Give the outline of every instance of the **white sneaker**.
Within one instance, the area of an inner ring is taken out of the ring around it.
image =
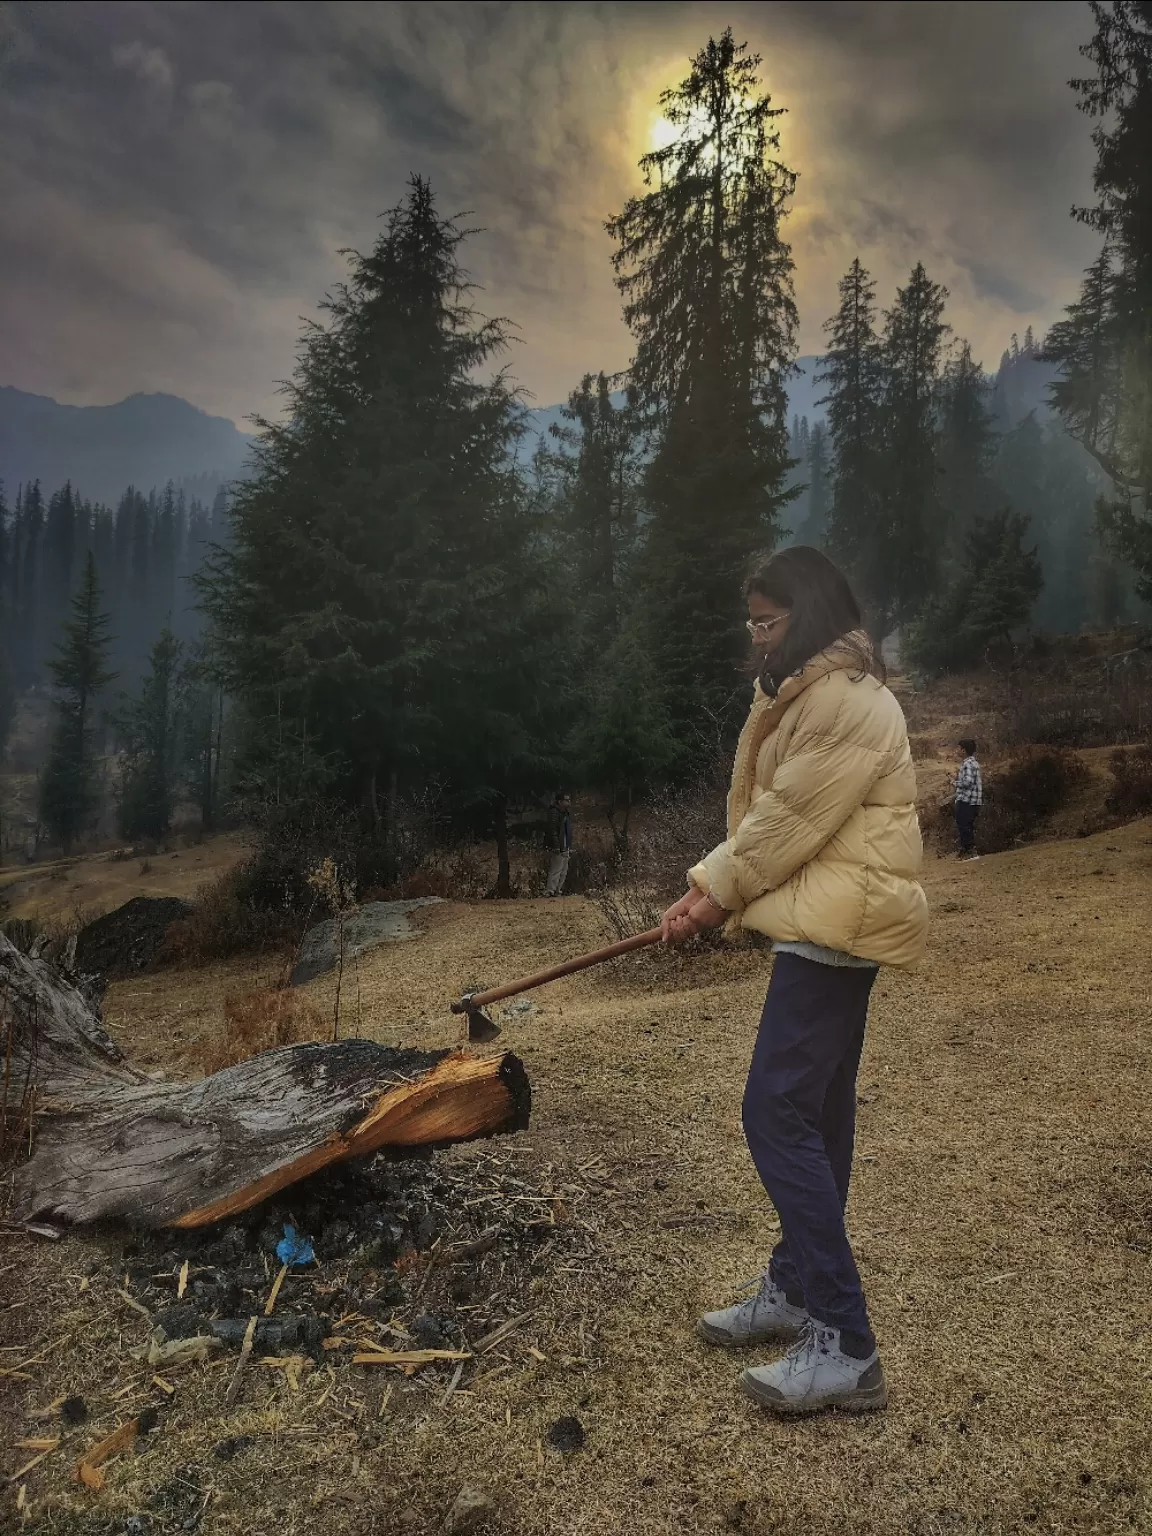
[[[855,1413],[883,1409],[887,1403],[887,1389],[877,1350],[864,1361],[844,1354],[840,1348],[840,1330],[809,1320],[802,1334],[782,1359],[769,1365],[745,1370],[739,1379],[742,1389],[759,1404],[781,1414],[806,1413],[832,1407]]]
[[[706,1313],[698,1320],[697,1333],[708,1343],[722,1347],[737,1348],[768,1342],[790,1342],[796,1339],[810,1320],[805,1308],[791,1305],[782,1291],[765,1274],[746,1283],[741,1289],[758,1287],[752,1296],[725,1309]]]

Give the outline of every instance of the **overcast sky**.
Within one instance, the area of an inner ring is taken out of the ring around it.
[[[541,405],[561,399],[585,371],[622,368],[631,352],[612,281],[604,222],[637,186],[636,159],[649,146],[659,90],[683,76],[687,56],[728,22],[763,55],[762,77],[784,117],[784,156],[801,174],[788,229],[797,265],[801,352],[817,352],[840,274],[857,253],[878,279],[883,303],[917,258],[951,290],[948,319],[992,368],[1012,331],[1048,326],[1072,296],[1096,240],[1069,217],[1070,204],[1090,197],[1091,131],[1066,83],[1092,30],[1089,7],[1074,0],[736,4],[328,3],[199,0],[10,4],[0,0],[0,382],[74,403],[107,403],[137,391],[169,391],[234,420],[277,409],[276,382],[290,373],[300,320],[343,273],[339,247],[367,248],[410,171],[428,174],[445,212],[469,209],[483,230],[466,252],[484,310],[518,323],[513,371]]]

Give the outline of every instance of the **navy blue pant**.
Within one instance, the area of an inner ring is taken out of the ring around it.
[[[977,805],[957,801],[954,810],[961,850],[966,852],[973,851],[975,846],[975,824],[981,808]]]
[[[796,1301],[800,1297],[815,1320],[871,1339],[866,1304],[844,1223],[854,1149],[857,1072],[863,1045],[870,992],[877,974],[875,969],[824,965],[790,953],[777,954],[743,1099],[743,1126],[755,1166],[781,1221],[782,1237],[771,1258],[770,1277]]]

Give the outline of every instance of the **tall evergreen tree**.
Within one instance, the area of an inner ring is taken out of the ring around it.
[[[806,462],[807,492],[804,502],[804,515],[797,530],[797,542],[817,547],[823,546],[827,530],[829,497],[828,493],[829,473],[827,437],[823,421],[817,420],[811,428],[806,443]]]
[[[735,658],[741,653],[739,579],[752,556],[775,543],[789,462],[784,381],[792,359],[796,321],[791,256],[780,229],[797,178],[779,161],[778,110],[759,86],[756,58],[727,31],[699,52],[681,84],[663,93],[659,104],[676,137],[640,161],[648,192],[631,199],[607,227],[618,246],[613,259],[629,325],[638,343],[630,374],[640,407],[659,426],[658,441],[645,483],[650,514],[643,580],[660,632],[662,666],[677,711],[685,722],[731,706]]]
[[[94,560],[88,557],[81,583],[71,602],[72,618],[63,624],[63,637],[47,667],[54,681],[56,716],[47,761],[40,778],[39,816],[50,837],[68,852],[91,825],[98,803],[93,722],[95,699],[115,676],[106,663],[110,644],[108,616],[101,612],[101,597]]]
[[[883,539],[885,514],[880,495],[881,447],[882,353],[876,329],[875,284],[857,257],[839,284],[840,302],[837,312],[824,325],[830,344],[818,367],[817,379],[827,390],[820,403],[826,405],[830,444],[831,496],[828,518],[827,544],[831,554],[845,564],[861,584],[867,583],[869,590],[878,582],[876,552]]]
[[[180,746],[178,723],[178,685],[182,646],[167,626],[151,648],[149,664],[138,695],[123,706],[116,721],[123,751],[119,795],[120,828],[125,837],[160,839],[168,833],[179,784]]]
[[[16,690],[11,661],[13,585],[12,579],[13,529],[2,480],[0,482],[0,763],[3,760],[15,714]]]
[[[153,612],[170,630],[176,609],[176,580],[178,545],[178,509],[174,484],[169,480],[158,505],[153,533],[152,567],[149,576],[149,595]]]
[[[979,362],[973,359],[969,342],[963,341],[944,367],[940,387],[938,459],[939,495],[943,525],[947,531],[948,547],[955,557],[963,550],[965,542],[978,517],[992,514],[997,496],[989,474],[998,443],[989,403],[990,385]],[[1032,346],[1030,329],[1027,338],[1028,349]]]
[[[588,695],[583,716],[570,744],[573,757],[586,781],[605,789],[609,795],[608,816],[618,854],[628,853],[630,815],[639,792],[658,785],[671,774],[681,755],[655,660],[636,625],[627,625],[598,659],[587,678]]]
[[[42,617],[46,634],[54,633],[67,616],[74,584],[73,579],[80,507],[69,481],[49,498],[45,524],[41,587]]]
[[[913,663],[929,672],[959,670],[980,663],[991,643],[1006,640],[1027,621],[1044,581],[1036,551],[1024,546],[1028,518],[1004,508],[988,517],[977,516],[966,537],[963,563],[948,584],[929,600],[909,629],[907,648]]]
[[[326,301],[328,324],[309,326],[302,341],[285,424],[262,423],[252,476],[236,488],[230,515],[231,548],[216,551],[202,585],[222,665],[256,730],[247,748],[247,779],[274,793],[274,768],[305,765],[295,776],[302,792],[318,782],[363,808],[369,825],[386,842],[398,791],[426,779],[435,762],[474,800],[503,806],[520,763],[542,747],[535,715],[549,654],[543,572],[535,553],[535,525],[508,451],[518,431],[518,407],[502,375],[484,382],[478,370],[506,345],[505,326],[476,316],[458,256],[466,231],[438,214],[427,182],[415,177],[369,256],[351,255],[351,280]]]
[[[1060,372],[1050,388],[1051,399],[1067,430],[1107,466],[1114,462],[1122,415],[1123,386],[1120,354],[1122,341],[1117,316],[1117,280],[1112,252],[1107,245],[1085,272],[1079,299],[1066,309],[1067,318],[1051,327],[1045,347],[1045,356],[1060,365]]]
[[[618,405],[612,401],[610,381],[605,374],[586,375],[561,412],[567,425],[552,430],[568,451],[555,457],[560,479],[561,524],[572,596],[577,611],[576,630],[581,642],[595,646],[610,644],[619,624],[624,583],[636,545],[639,456],[638,430],[634,406],[627,400]]]
[[[2,764],[15,718],[16,706],[16,692],[5,648],[0,644],[0,764]],[[0,846],[0,856],[2,856],[2,846]]]
[[[2,480],[0,483],[0,663],[9,689],[14,690],[10,657],[13,634],[13,612],[15,595],[13,577],[14,533],[11,513],[7,503]],[[3,750],[3,741],[0,741],[0,754]]]
[[[41,549],[44,519],[43,500],[38,480],[24,487],[17,521],[20,539],[19,611],[17,632],[19,649],[15,658],[18,686],[27,687],[38,679],[46,635],[41,583]]]
[[[1080,300],[1049,336],[1045,355],[1062,365],[1062,376],[1053,389],[1053,401],[1068,427],[1107,471],[1116,491],[1099,506],[1100,527],[1113,550],[1137,568],[1139,595],[1152,601],[1152,205],[1152,12],[1146,0],[1091,0],[1097,31],[1081,51],[1095,67],[1096,75],[1072,81],[1082,110],[1098,121],[1092,136],[1097,152],[1094,182],[1098,200],[1093,208],[1077,210],[1077,216],[1103,235],[1104,251],[1086,273]]]
[[[220,802],[222,742],[224,721],[225,695],[210,654],[203,642],[198,642],[181,668],[178,680],[178,711],[182,783],[200,810],[202,831],[208,832],[215,828]]]
[[[919,262],[886,315],[882,346],[883,379],[881,497],[883,505],[883,535],[872,544],[865,587],[877,633],[882,636],[912,618],[935,587],[942,532],[936,470],[937,389],[942,342],[948,328],[942,318],[947,289],[931,281]]]

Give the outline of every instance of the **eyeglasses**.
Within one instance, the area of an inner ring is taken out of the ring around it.
[[[750,636],[754,639],[766,637],[776,625],[789,616],[788,614],[781,614],[766,620],[754,621],[750,620],[746,621],[746,627]]]

